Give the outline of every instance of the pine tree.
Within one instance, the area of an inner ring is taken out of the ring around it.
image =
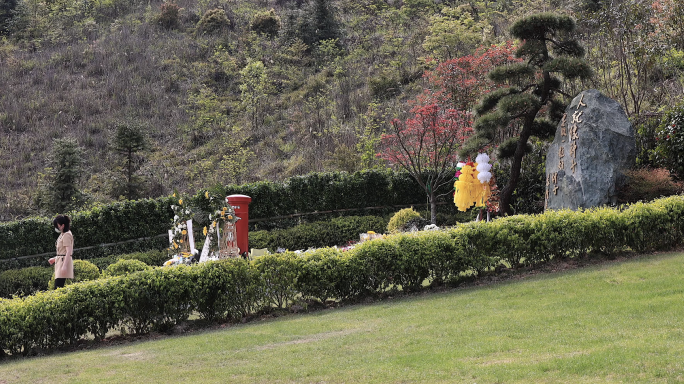
[[[139,124],[131,124],[119,123],[116,128],[116,132],[112,142],[112,149],[116,152],[123,158],[126,183],[122,191],[124,196],[128,199],[133,199],[139,197],[142,183],[139,177],[135,176],[140,160],[138,153],[147,148],[147,143],[142,128]]]
[[[490,79],[496,83],[504,86],[484,96],[476,108],[476,112],[479,116],[474,125],[474,134],[466,145],[466,151],[473,153],[483,147],[494,143],[517,123],[516,133],[501,143],[498,154],[499,159],[512,159],[511,174],[508,182],[501,192],[501,210],[509,215],[511,198],[519,180],[522,160],[529,147],[528,140],[532,135],[544,139],[552,136],[564,110],[564,105],[561,97],[572,97],[562,91],[563,80],[586,79],[592,76],[592,71],[583,59],[584,50],[572,36],[575,29],[575,22],[571,17],[543,13],[524,18],[514,23],[510,30],[512,36],[523,41],[516,52],[516,56],[525,60],[520,63],[498,66],[489,73]]]
[[[52,213],[63,213],[78,208],[84,201],[84,194],[78,190],[78,183],[84,171],[83,163],[84,151],[75,139],[66,138],[68,139],[54,139],[52,151],[48,159],[53,166],[48,169],[49,173],[48,181],[44,188],[40,204],[45,209]]]
[[[292,10],[286,14],[286,27],[283,33],[283,39],[286,41],[294,41],[298,39],[305,43],[308,47],[309,52],[314,51],[320,42],[328,40],[333,41],[338,46],[341,33],[339,24],[335,17],[334,10],[330,4],[331,0],[313,0],[303,9]]]
[[[10,25],[19,2],[18,0],[0,0],[0,36],[5,35],[9,35],[10,29]]]

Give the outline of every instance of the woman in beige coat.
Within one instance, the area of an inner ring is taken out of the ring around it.
[[[63,215],[59,215],[52,221],[56,232],[60,233],[56,243],[56,257],[49,259],[49,263],[55,265],[55,288],[64,287],[67,278],[74,279],[73,256],[72,258],[74,242],[73,236],[70,230],[70,220],[68,216]]]

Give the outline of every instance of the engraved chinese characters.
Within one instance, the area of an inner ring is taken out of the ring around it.
[[[624,180],[623,171],[630,168],[634,161],[636,151],[633,129],[626,115],[618,103],[604,96],[594,89],[580,93],[568,106],[557,130],[555,138],[547,153],[545,205],[546,209],[560,209],[565,208],[574,209],[598,206],[615,202],[617,186]]]

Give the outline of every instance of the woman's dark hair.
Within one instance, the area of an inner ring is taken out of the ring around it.
[[[53,226],[58,229],[58,224],[60,224],[64,225],[63,232],[66,232],[70,230],[70,219],[68,216],[64,215],[57,215],[53,221]]]

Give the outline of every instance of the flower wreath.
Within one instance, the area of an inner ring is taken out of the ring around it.
[[[174,204],[170,206],[174,213],[173,224],[173,235],[170,247],[171,252],[176,252],[185,248],[188,252],[190,249],[188,243],[187,245],[188,231],[187,221],[192,219],[192,211],[184,202],[184,198],[179,198],[178,205]],[[178,197],[177,193],[173,193],[173,197]]]
[[[209,200],[209,205],[215,210],[209,214],[209,225],[203,228],[203,235],[207,237],[210,245],[209,248],[210,252],[216,252],[219,248],[219,233],[227,222],[234,224],[241,218],[236,216],[234,209],[226,200],[216,197],[210,194],[207,190],[204,195],[207,200]]]

